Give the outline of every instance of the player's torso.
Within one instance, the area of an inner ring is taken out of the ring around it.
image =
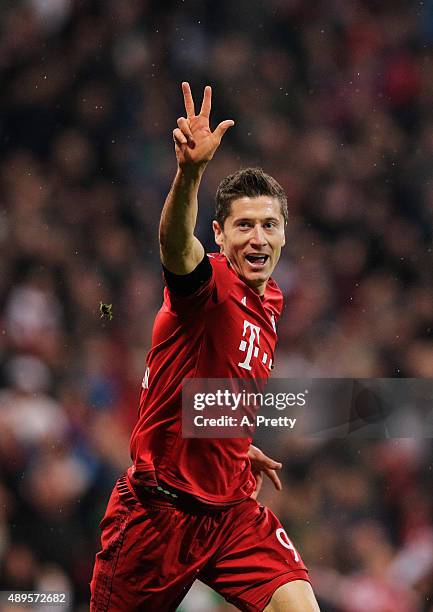
[[[192,300],[190,307],[174,314],[167,294],[164,304],[155,321],[152,350],[148,357],[148,364],[151,368],[153,361],[165,360],[167,366],[179,373],[179,367],[184,375],[200,378],[268,378],[273,367],[276,342],[276,320],[280,312],[282,299],[278,288],[274,282],[262,298],[236,276],[225,263],[220,260],[213,263],[215,282],[214,296],[208,300],[203,308],[196,308]],[[185,369],[179,361],[188,361],[190,367]]]
[[[147,358],[147,366],[142,386],[139,418],[131,438],[131,452],[137,471],[150,473],[154,470],[165,482],[207,500],[236,500],[249,495],[252,484],[246,460],[249,439],[202,440],[183,439],[181,434],[182,414],[182,381],[186,378],[208,379],[213,378],[267,379],[272,369],[276,342],[275,320],[281,311],[282,299],[280,289],[272,282],[263,299],[238,278],[229,267],[227,262],[220,257],[212,262],[213,276],[210,282],[190,298],[179,298],[166,290],[163,305],[156,318],[153,331],[152,346]],[[207,477],[209,471],[215,475],[211,483]]]
[[[240,281],[234,283],[230,292],[226,299],[216,307],[209,310],[205,315],[203,331],[203,350],[198,362],[198,370],[197,375],[202,374],[209,377],[222,378],[234,377],[239,378],[267,378],[273,368],[274,354],[277,337],[275,329],[275,315],[271,308],[264,305],[259,295],[250,289]]]

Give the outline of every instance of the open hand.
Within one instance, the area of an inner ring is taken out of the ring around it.
[[[267,456],[258,448],[252,445],[251,444],[248,453],[251,464],[251,470],[256,480],[256,489],[251,496],[254,499],[256,499],[262,485],[264,474],[271,480],[278,491],[282,490],[282,485],[276,471],[282,469],[282,464],[273,460]]]
[[[221,140],[227,129],[234,125],[234,121],[230,120],[221,121],[212,133],[210,129],[209,122],[211,108],[212,90],[210,86],[206,86],[204,90],[203,100],[199,114],[195,115],[195,107],[189,83],[183,81],[182,86],[185,108],[187,117],[180,117],[177,121],[178,127],[172,131],[175,144],[176,155],[179,167],[184,168],[190,167],[192,168],[205,165],[211,160],[221,141]]]

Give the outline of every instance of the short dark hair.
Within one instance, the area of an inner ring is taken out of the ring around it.
[[[216,203],[215,218],[222,229],[225,221],[230,214],[232,201],[244,197],[268,196],[277,198],[280,201],[281,213],[286,224],[288,217],[287,199],[284,191],[280,184],[272,177],[264,172],[261,168],[244,168],[224,178],[218,186],[215,197]]]

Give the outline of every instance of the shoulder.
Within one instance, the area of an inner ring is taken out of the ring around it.
[[[205,255],[198,267],[190,274],[183,276],[175,275],[164,269],[164,274],[166,285],[164,292],[164,304],[165,310],[194,317],[198,308],[207,309],[224,301],[228,295],[233,282],[233,274],[225,257],[218,253],[211,253]]]
[[[225,269],[229,270],[229,266],[228,261],[224,254],[220,253],[207,253],[207,256],[214,270],[224,271]]]
[[[217,295],[217,302],[224,302],[232,290],[238,279],[238,277],[232,269],[229,262],[223,253],[208,253],[207,255],[212,268],[215,287]]]
[[[270,278],[268,281],[265,292],[265,296],[266,302],[271,308],[274,312],[276,317],[278,318],[282,312],[284,300],[282,292],[280,288],[274,279]]]

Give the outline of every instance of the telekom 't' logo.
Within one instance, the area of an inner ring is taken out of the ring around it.
[[[250,363],[253,356],[257,357],[259,352],[260,336],[260,327],[253,324],[246,320],[244,320],[243,334],[243,338],[247,338],[248,340],[242,339],[239,346],[239,350],[246,351],[245,358],[243,362],[239,362],[238,365],[244,369],[251,370],[251,366]],[[257,345],[254,344],[257,339]]]

